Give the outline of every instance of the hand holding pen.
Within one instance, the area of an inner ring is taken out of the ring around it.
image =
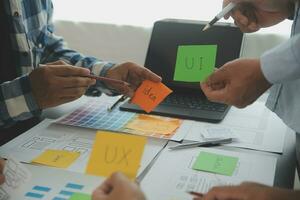
[[[144,80],[149,80],[155,82],[159,82],[161,81],[161,77],[160,77],[146,68],[137,64],[130,62],[126,62],[115,66],[108,70],[105,77],[108,78],[122,81],[128,83],[125,85],[123,85],[119,83],[107,82],[106,83],[107,86],[112,89],[120,93],[129,97],[131,97],[134,95],[135,91],[140,85]]]

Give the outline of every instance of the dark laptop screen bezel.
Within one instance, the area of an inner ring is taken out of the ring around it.
[[[173,77],[175,69],[177,51],[178,45],[206,45],[215,44],[219,47],[217,49],[216,66],[218,68],[227,62],[239,58],[241,53],[244,34],[234,25],[226,23],[218,23],[205,32],[201,31],[207,22],[198,21],[168,19],[166,20],[162,20],[155,22],[148,47],[145,63],[145,67],[163,77],[163,82],[175,92],[199,93],[201,90],[198,83],[183,82],[173,81]]]

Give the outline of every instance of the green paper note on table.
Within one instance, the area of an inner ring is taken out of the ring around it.
[[[213,153],[206,152],[202,151],[198,156],[194,164],[193,165],[193,169],[203,171],[215,173],[223,175],[232,176],[238,162],[238,158],[236,157],[227,156]]]
[[[91,198],[92,200],[91,195],[82,193],[73,193],[73,194],[70,198],[69,200],[91,200]]]
[[[174,81],[193,82],[201,82],[205,81],[208,76],[213,73],[215,66],[216,62],[217,50],[217,45],[182,45],[178,47],[177,54],[174,77]]]

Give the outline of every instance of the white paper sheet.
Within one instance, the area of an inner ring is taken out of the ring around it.
[[[202,141],[206,139],[210,139],[216,137],[217,133],[224,137],[232,137],[236,138],[236,141],[226,146],[230,146],[239,147],[272,152],[279,153],[283,152],[284,141],[286,132],[291,130],[282,122],[280,118],[270,111],[265,107],[264,102],[257,101],[244,109],[240,109],[232,107],[229,112],[225,118],[221,123],[217,124],[201,122],[190,121],[190,128],[184,140],[195,141]],[[224,129],[224,133],[220,134]]]
[[[268,156],[255,153],[242,153],[210,148],[197,148],[181,150],[170,150],[165,148],[158,159],[141,183],[142,188],[146,194],[148,200],[176,200],[183,199],[188,200],[193,198],[186,191],[207,192],[211,187],[221,185],[229,185],[238,184],[244,181],[253,181],[268,185],[273,185],[277,158],[273,155]],[[196,158],[201,151],[203,151],[230,156],[238,157],[239,159],[237,166],[232,177],[226,176],[194,170],[193,171],[192,166]]]
[[[69,150],[70,151],[80,152],[82,154],[80,156],[68,169],[72,171],[84,173],[92,148],[96,131],[89,129],[74,127],[56,124],[52,124],[53,120],[46,119],[35,127],[6,144],[0,147],[0,156],[6,158],[10,155],[21,161],[30,163],[32,159],[33,159],[40,155],[44,150],[49,149]],[[142,172],[161,149],[166,145],[167,141],[153,138],[149,138],[145,147],[140,169],[139,168],[138,175]]]
[[[12,196],[11,195],[11,200],[21,200],[41,199],[49,200],[64,199],[69,199],[73,192],[80,193],[91,194],[93,190],[103,182],[105,178],[101,177],[92,176],[68,171],[41,166],[25,165],[27,169],[31,172],[32,176],[31,180],[25,185],[20,188],[20,190],[14,192]]]
[[[6,161],[3,173],[5,177],[5,182],[0,187],[0,199],[2,200],[15,199],[11,197],[14,195],[12,194],[14,194],[22,189],[21,188],[29,182],[31,178],[31,174],[27,169],[25,166],[15,159],[11,157],[9,157]]]

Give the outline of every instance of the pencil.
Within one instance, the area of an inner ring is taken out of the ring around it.
[[[92,75],[88,75],[85,77],[87,77],[98,80],[103,81],[111,82],[112,83],[126,85],[130,85],[126,82],[121,80],[113,79],[101,76]]]
[[[203,197],[204,195],[201,193],[196,192],[192,191],[188,191],[187,193],[189,193],[191,195],[199,197]]]
[[[229,3],[225,8],[224,7],[222,11],[215,16],[213,20],[212,20],[204,27],[202,31],[205,31],[215,24],[215,23],[221,19],[233,9],[236,5],[237,4],[230,2],[232,3]]]
[[[128,98],[126,95],[122,95],[122,97],[117,100],[112,106],[107,109],[110,113],[119,103],[120,103],[124,101]]]

